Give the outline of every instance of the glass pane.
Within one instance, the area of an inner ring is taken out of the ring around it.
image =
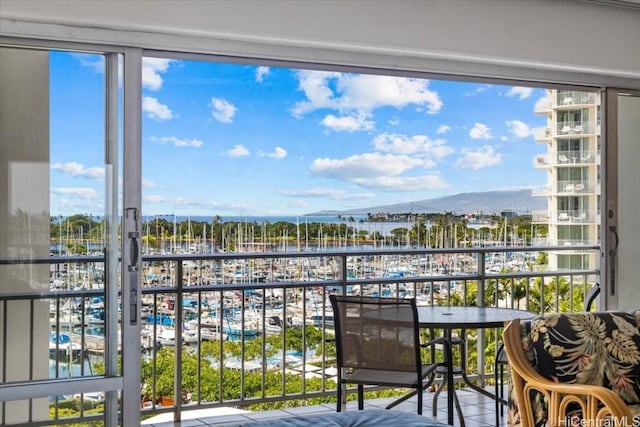
[[[2,47],[0,53],[0,197],[0,222],[0,318],[8,320],[0,327],[1,343],[7,346],[0,351],[1,383],[93,376],[104,373],[105,337],[105,211],[108,197],[113,197],[113,191],[107,191],[107,178],[115,173],[112,166],[105,165],[105,76],[103,55]],[[28,401],[10,401],[5,404],[5,422],[20,422],[50,419],[50,410],[59,417],[60,403],[74,395],[62,395]],[[96,393],[82,398],[103,401],[103,395]]]

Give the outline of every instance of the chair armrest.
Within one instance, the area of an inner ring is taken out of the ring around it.
[[[433,347],[438,344],[442,344],[444,352],[444,360],[441,362],[436,362],[435,359],[432,362],[434,366],[445,366],[449,372],[453,372],[453,363],[452,348],[451,344],[449,340],[443,337],[438,337],[424,343],[420,343],[420,347],[424,348],[427,347]],[[448,374],[448,387],[453,387],[453,376]]]
[[[428,341],[424,343],[420,343],[420,347],[424,347],[423,348],[435,346],[437,344],[442,344],[444,349],[445,355],[445,360],[452,360],[452,349],[450,340],[443,337],[438,337]]]
[[[503,336],[505,349],[508,357],[517,404],[523,427],[534,426],[534,409],[530,391],[535,391],[546,397],[548,405],[548,425],[571,425],[566,419],[571,404],[576,404],[581,408],[582,418],[594,426],[615,425],[625,426],[633,424],[633,417],[626,403],[614,392],[604,387],[592,385],[562,383],[554,382],[544,377],[531,366],[525,354],[520,333],[520,324],[518,320],[513,320],[504,330]],[[615,420],[615,424],[611,424],[613,420],[603,421],[610,417]]]

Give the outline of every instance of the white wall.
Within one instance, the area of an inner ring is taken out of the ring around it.
[[[617,306],[607,308],[618,308],[626,311],[640,308],[640,280],[638,276],[638,263],[640,259],[640,227],[638,227],[638,212],[640,212],[640,186],[638,180],[640,166],[640,97],[619,96],[618,101],[618,130],[617,134],[618,142],[617,170],[612,172],[617,174],[618,190],[617,197],[618,203],[616,215],[619,240],[617,270]]]
[[[3,35],[23,36],[140,46],[145,48],[240,55],[262,58],[294,60],[482,76],[640,88],[640,8],[610,6],[579,0],[548,1],[544,0],[511,1],[497,0],[470,1],[466,0],[374,0],[263,0],[224,1],[206,0],[152,2],[141,0],[115,2],[68,0],[2,0],[0,30]]]

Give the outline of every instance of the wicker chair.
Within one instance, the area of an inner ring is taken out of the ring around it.
[[[505,367],[508,367],[509,361],[506,353],[504,349],[504,344],[501,344],[497,352],[494,369],[495,376],[496,416],[496,427],[500,426],[500,417],[503,416],[503,407],[508,403],[504,397],[504,371]],[[588,312],[592,310],[597,297],[602,292],[599,283],[594,283],[585,294],[583,311]]]
[[[330,299],[334,314],[336,337],[338,378],[337,397],[337,411],[340,413],[343,399],[342,386],[348,384],[358,384],[358,409],[363,410],[364,385],[372,385],[413,388],[416,392],[399,399],[398,403],[417,393],[417,413],[422,414],[423,391],[430,383],[436,368],[444,364],[451,370],[451,348],[449,342],[443,338],[433,339],[426,343],[420,343],[418,317],[415,299],[376,298],[355,296],[343,296],[331,295]],[[444,361],[425,364],[422,360],[421,349],[441,344],[444,351]],[[453,377],[448,375],[448,423],[453,424]]]
[[[638,383],[640,366],[628,364],[637,360],[640,353],[640,335],[634,315],[622,312],[593,312],[587,313],[555,314],[537,317],[528,325],[520,325],[519,321],[513,321],[504,329],[503,338],[508,357],[517,412],[510,413],[510,424],[525,427],[545,426],[558,427],[573,425],[603,426],[612,425],[621,426],[632,425],[640,408]]]

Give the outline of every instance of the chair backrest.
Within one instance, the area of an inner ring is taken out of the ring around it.
[[[519,427],[532,427],[542,425],[574,425],[562,422],[579,408],[583,418],[589,425],[600,426],[608,425],[603,419],[608,411],[621,419],[632,420],[627,405],[640,403],[640,366],[635,362],[640,351],[640,339],[637,322],[634,315],[623,312],[554,313],[537,317],[521,327],[519,320],[514,320],[504,329],[503,340],[512,375],[513,394],[517,403],[517,409],[510,406],[509,416],[511,425]],[[587,400],[587,393],[590,399],[597,397],[600,401]],[[602,410],[600,403],[604,404],[608,409]]]
[[[600,294],[601,290],[599,283],[595,283],[587,292],[585,295],[584,304],[584,311],[589,312],[587,311],[591,311],[593,303],[594,303],[599,294]]]
[[[420,370],[419,326],[415,299],[378,298],[355,296],[345,296],[331,295],[330,299],[334,313],[338,366],[347,368],[407,371],[416,372]]]

